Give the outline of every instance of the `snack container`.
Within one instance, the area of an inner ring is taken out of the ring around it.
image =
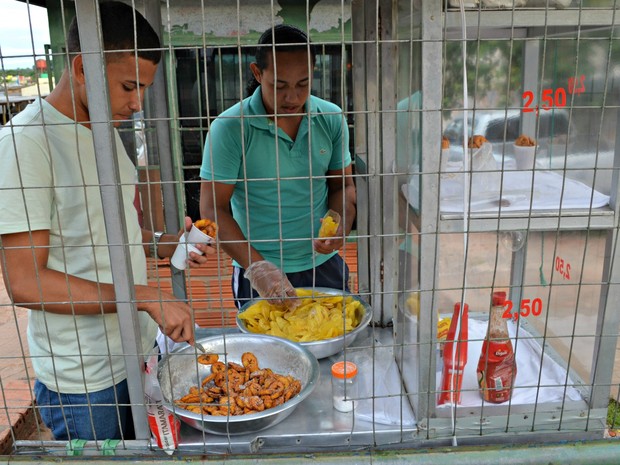
[[[187,232],[187,242],[191,244],[195,244],[212,243],[216,240],[202,231],[193,224],[189,232]]]
[[[357,375],[358,371],[357,366],[351,362],[340,361],[333,364],[331,369],[332,377],[332,387],[333,405],[335,409],[341,412],[350,412],[354,410],[355,405],[352,399],[357,396]]]
[[[360,324],[353,330],[340,336],[327,339],[296,343],[307,349],[318,359],[323,359],[337,354],[353,343],[360,334],[366,330],[373,317],[373,312],[372,307],[359,296],[337,289],[318,287],[312,289],[318,293],[334,295],[351,296],[356,300],[361,301],[364,312]],[[250,333],[245,322],[238,316],[259,300],[264,300],[261,298],[251,300],[244,304],[237,314],[236,321],[239,330],[244,333]],[[309,288],[300,288],[304,290]]]
[[[535,158],[537,147],[535,146],[524,146],[514,145],[514,152],[516,164],[518,170],[533,170],[535,165]]]
[[[170,260],[171,264],[176,268],[180,270],[185,270],[187,267],[187,262],[189,258],[189,253],[194,252],[200,255],[203,255],[203,252],[187,241],[187,233],[181,236],[178,244],[173,255]]]
[[[336,235],[341,219],[340,214],[330,209],[323,217],[321,222],[321,226],[318,234],[320,238],[332,237]]]
[[[223,363],[233,362],[241,363],[242,353],[251,352],[257,357],[263,367],[272,369],[274,372],[292,376],[300,381],[302,388],[300,392],[282,404],[256,413],[230,416],[216,416],[192,412],[178,407],[174,402],[189,391],[190,387],[195,386],[210,373],[210,366],[197,363],[195,347],[184,344],[164,356],[158,365],[158,378],[165,408],[193,428],[206,433],[223,436],[252,434],[278,424],[290,415],[313,391],[319,382],[320,372],[319,362],[307,349],[293,342],[272,336],[253,334],[225,334],[197,340],[208,353],[217,353]],[[210,442],[213,437],[206,436]]]

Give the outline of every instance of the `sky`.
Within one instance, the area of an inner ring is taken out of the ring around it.
[[[44,45],[50,43],[46,9],[14,0],[0,0],[0,69],[29,68],[34,66],[33,54],[42,55],[36,58],[43,58],[44,50]],[[30,20],[29,22],[28,10],[30,10]]]

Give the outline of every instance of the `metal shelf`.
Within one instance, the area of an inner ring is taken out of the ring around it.
[[[494,29],[504,30],[513,28],[517,29],[548,28],[561,28],[574,31],[576,23],[580,25],[581,29],[620,26],[620,9],[614,14],[608,9],[583,9],[547,10],[543,9],[493,10],[470,10],[465,12],[466,24],[472,28],[468,32],[468,38],[476,38],[479,33],[488,32]],[[444,12],[445,27],[449,29],[461,30],[461,16],[459,11],[452,10]]]
[[[616,224],[616,217],[613,209],[608,205],[603,207],[594,208],[551,210],[484,212],[470,212],[467,227],[468,232],[505,232],[519,230],[542,231],[553,231],[562,230],[566,231],[583,230],[604,230],[613,229]],[[440,211],[438,218],[438,233],[456,233],[465,231],[463,213],[445,212]],[[406,193],[401,190],[403,201],[407,202],[412,221],[418,230],[422,230],[420,211],[410,203]]]
[[[599,229],[612,229],[615,224],[614,211],[607,207],[592,209],[581,209],[557,211],[541,211],[531,212],[527,211],[519,212],[504,212],[499,218],[497,213],[472,213],[469,218],[468,231],[474,232],[528,230],[533,231],[543,231]],[[439,232],[463,232],[463,214],[440,213]]]

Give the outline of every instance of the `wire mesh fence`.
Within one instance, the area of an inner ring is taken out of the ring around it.
[[[617,226],[620,31],[617,1],[431,1],[161,2],[150,0],[102,4],[92,1],[47,5],[51,41],[42,52],[33,41],[30,53],[13,53],[0,41],[4,126],[0,135],[0,260],[5,287],[0,302],[6,334],[0,384],[4,399],[4,454],[97,455],[217,454],[418,449],[431,446],[602,439],[609,431],[608,403],[618,392],[614,369],[618,330]],[[35,94],[27,108],[16,107],[9,72],[25,56],[36,71]],[[356,389],[332,397],[333,362],[354,362]],[[192,224],[203,217],[218,223],[211,248],[193,238]],[[337,211],[336,232],[322,236],[327,210]],[[262,280],[250,271],[262,262],[273,275]],[[192,342],[197,341],[218,358],[208,360]],[[314,294],[292,294],[291,288],[314,289]]]

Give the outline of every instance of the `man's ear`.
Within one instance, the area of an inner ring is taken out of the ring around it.
[[[252,72],[255,79],[260,83],[261,83],[262,74],[260,69],[256,62],[251,62],[250,65],[251,72]]]
[[[77,54],[73,59],[71,63],[71,71],[72,79],[77,83],[83,85],[85,84],[85,77],[83,63],[83,59],[81,54]]]

